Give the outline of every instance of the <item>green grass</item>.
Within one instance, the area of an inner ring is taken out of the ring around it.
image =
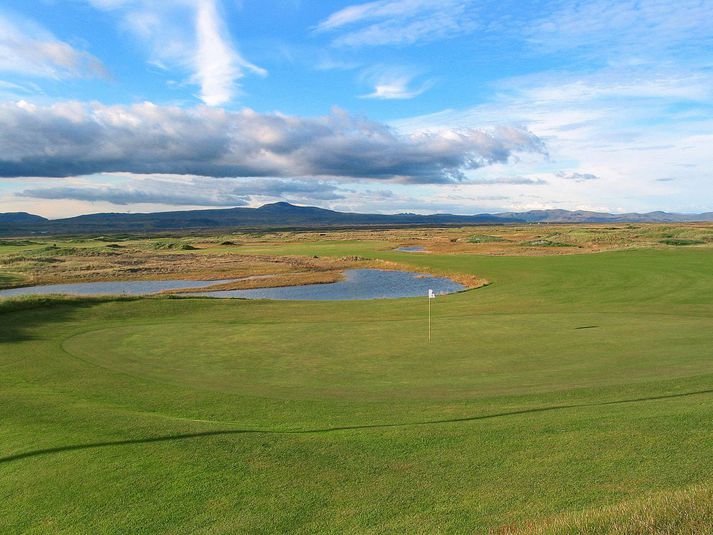
[[[0,273],[0,288],[9,287],[20,283],[25,279],[18,274],[5,272],[6,273]]]
[[[540,257],[494,257],[471,255],[410,255],[380,250],[380,242],[324,242],[267,247],[270,253],[377,256],[443,272],[475,273],[492,281],[491,286],[433,300],[433,342],[426,342],[426,299],[331,303],[321,302],[214,301],[205,299],[25,300],[0,307],[0,532],[133,533],[485,532],[489,531],[639,533],[629,526],[652,526],[661,533],[696,532],[710,528],[710,475],[713,471],[713,328],[712,249],[667,249]]]

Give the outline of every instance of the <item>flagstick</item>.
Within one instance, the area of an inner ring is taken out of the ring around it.
[[[429,343],[431,340],[431,298],[429,294],[428,299],[428,337]]]

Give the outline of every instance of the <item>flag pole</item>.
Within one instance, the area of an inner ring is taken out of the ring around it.
[[[428,291],[428,337],[429,343],[431,340],[431,301],[435,296],[431,288]]]

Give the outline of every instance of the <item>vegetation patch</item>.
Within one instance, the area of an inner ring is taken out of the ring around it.
[[[36,245],[40,243],[38,242],[27,240],[10,240],[4,239],[6,240],[0,240],[0,247],[23,247],[27,246]]]
[[[501,237],[484,234],[476,234],[468,237],[466,241],[469,243],[494,243],[504,242],[509,241]]]
[[[524,242],[523,241],[521,245],[528,247],[577,247],[577,245],[555,241],[548,239],[536,239],[532,240]]]
[[[682,246],[699,245],[707,243],[702,240],[692,239],[670,238],[660,240],[660,243],[667,245],[676,246]]]
[[[136,237],[128,234],[114,234],[109,236],[99,236],[92,238],[96,241],[105,242],[130,241]],[[79,240],[82,241],[84,240]]]
[[[187,243],[183,242],[154,241],[150,243],[149,248],[155,250],[196,250],[197,248]]]

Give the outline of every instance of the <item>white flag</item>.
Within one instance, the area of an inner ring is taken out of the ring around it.
[[[428,292],[428,298],[430,299],[434,299],[436,296],[432,289],[429,289]]]

